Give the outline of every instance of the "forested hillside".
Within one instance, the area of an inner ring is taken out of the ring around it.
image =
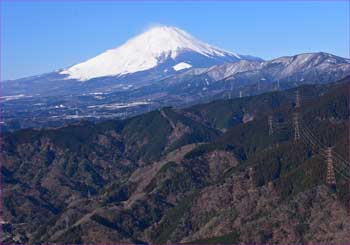
[[[4,229],[3,243],[228,243],[302,243],[345,244],[350,243],[350,208],[349,109],[350,79],[346,78],[338,82],[325,85],[305,85],[285,91],[277,91],[249,97],[215,101],[182,109],[168,107],[124,120],[112,120],[100,123],[85,122],[54,129],[28,129],[5,134],[1,145],[2,153],[3,205]],[[326,181],[333,172],[336,184],[330,184]]]

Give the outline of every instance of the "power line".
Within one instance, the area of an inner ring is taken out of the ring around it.
[[[318,140],[314,137],[316,136],[309,136],[313,134],[311,132],[307,133],[304,131],[305,135],[308,137],[310,142],[320,150],[320,154],[324,156],[324,157],[328,157],[327,156],[324,152],[326,151],[327,147],[324,147],[320,146],[320,143],[314,142]],[[345,168],[350,170],[350,166],[348,164],[344,164],[344,161],[340,159],[333,153],[335,153],[334,149],[332,152],[332,156],[334,160],[338,160],[339,163]],[[312,140],[309,138],[313,138]],[[305,126],[304,129],[305,130]]]
[[[327,165],[326,184],[330,186],[336,186],[336,173],[343,178],[350,181],[350,162],[341,155],[334,150],[334,147],[327,146],[323,143],[320,140],[307,126],[307,125],[300,122],[302,121],[300,116],[299,111],[301,107],[301,101],[311,100],[317,98],[310,96],[301,96],[299,90],[296,90],[295,99],[295,111],[292,116],[292,124],[294,132],[294,142],[299,142],[301,138],[305,144],[310,146],[315,152],[314,156],[318,156],[325,161]],[[272,136],[275,128],[278,133],[289,131],[290,125],[288,122],[275,122],[273,125],[273,115],[268,116],[268,121],[269,135]]]
[[[302,128],[307,131],[308,131],[308,132],[315,141],[324,149],[328,148],[326,147],[328,146],[326,146],[319,141],[315,135],[313,135],[313,134],[310,129],[309,129],[305,126]],[[350,163],[346,160],[341,157],[337,152],[333,151],[333,155],[340,160],[345,162],[346,163],[350,166]]]

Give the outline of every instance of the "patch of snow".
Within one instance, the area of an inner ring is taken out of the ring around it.
[[[8,101],[13,100],[24,98],[29,98],[33,96],[27,96],[23,94],[17,94],[19,95],[4,96],[0,97],[0,100]]]
[[[94,97],[94,98],[99,100],[103,100],[105,98],[102,96],[97,95],[95,96]]]
[[[133,86],[134,85],[126,85],[128,86],[123,86],[122,89],[125,90],[131,89]]]
[[[174,70],[177,71],[190,68],[193,66],[189,64],[184,62],[181,62],[174,66],[173,67]]]
[[[60,108],[64,108],[67,107],[62,104],[59,105],[57,105],[53,108],[59,109]]]
[[[150,104],[150,102],[142,101],[138,101],[140,102],[123,103],[119,103],[105,104],[100,105],[88,106],[88,108],[102,108],[110,110],[119,109],[127,108],[132,107],[146,105]]]

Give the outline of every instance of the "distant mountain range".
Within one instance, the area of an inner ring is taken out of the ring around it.
[[[148,110],[168,106],[182,106],[210,101],[219,98],[228,98],[249,96],[269,91],[291,88],[303,84],[327,83],[341,79],[350,74],[350,60],[323,52],[302,54],[265,61],[260,58],[246,55],[235,54],[212,46],[196,39],[189,34],[175,27],[159,26],[153,28],[130,40],[121,46],[107,51],[91,59],[64,69],[49,73],[15,80],[2,82],[2,95],[5,123],[12,122],[34,126],[41,120],[45,122],[56,120],[90,118],[97,119],[135,115]],[[31,122],[26,123],[27,117]],[[5,128],[18,128],[12,126]]]
[[[107,51],[86,61],[58,71],[26,78],[3,82],[3,95],[7,96],[21,94],[33,96],[39,96],[77,94],[100,92],[133,91],[152,85],[158,85],[171,94],[171,89],[166,87],[175,82],[179,84],[189,79],[194,82],[198,82],[204,77],[210,80],[205,82],[217,82],[223,79],[233,81],[238,86],[250,83],[256,83],[260,80],[264,83],[270,83],[279,80],[283,82],[292,80],[299,83],[308,82],[319,82],[339,79],[350,73],[350,60],[325,53],[318,53],[302,54],[289,57],[283,57],[268,61],[264,61],[260,58],[246,55],[241,55],[225,51],[198,40],[179,28],[166,26],[157,26],[131,39],[121,46]],[[206,90],[210,90],[210,86],[204,86]]]

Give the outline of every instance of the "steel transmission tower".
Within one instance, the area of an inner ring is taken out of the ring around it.
[[[336,185],[336,181],[335,176],[333,162],[332,149],[333,148],[329,147],[326,149],[327,165],[327,170],[326,183],[331,186],[335,186]]]
[[[269,135],[272,136],[274,132],[273,131],[273,118],[274,117],[270,116],[268,118],[269,131]]]
[[[301,105],[300,94],[299,90],[297,90],[296,93],[295,108],[300,108]]]
[[[294,134],[294,141],[296,142],[300,140],[300,130],[299,117],[299,113],[297,112],[295,113],[293,113],[293,118]]]

